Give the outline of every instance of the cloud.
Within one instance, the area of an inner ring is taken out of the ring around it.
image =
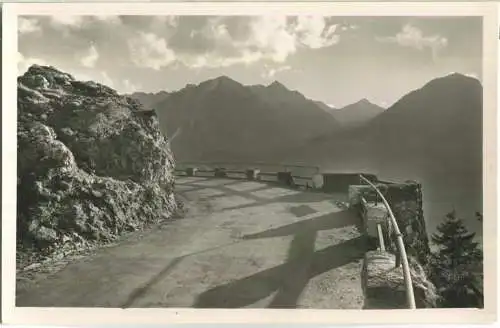
[[[386,37],[378,37],[377,40],[381,42],[386,42],[399,44],[401,46],[414,48],[421,51],[427,48],[431,49],[432,53],[434,57],[437,55],[438,51],[447,46],[448,42],[447,38],[443,37],[439,35],[425,36],[421,30],[416,27],[409,24],[405,24],[402,29],[396,36]]]
[[[40,26],[38,20],[34,19],[20,17],[18,21],[18,26],[19,32],[20,34],[24,34],[36,32],[41,31],[41,27]]]
[[[141,87],[141,85],[137,85],[131,82],[130,80],[126,79],[123,81],[123,85],[122,88],[119,89],[119,92],[123,93],[128,94],[138,91]]]
[[[338,25],[331,25],[327,28],[324,17],[320,16],[299,16],[297,25],[295,28],[299,42],[313,49],[316,49],[330,46],[339,42],[340,36],[335,33]]]
[[[22,53],[18,52],[17,58],[18,64],[18,75],[22,75],[23,74],[27,71],[29,67],[35,64],[42,65],[48,65],[46,61],[42,59],[33,57],[25,57]]]
[[[86,16],[72,15],[60,14],[62,15],[56,15],[50,16],[50,21],[54,28],[55,27],[78,27],[82,26],[83,23]]]
[[[291,70],[291,66],[287,65],[286,66],[282,66],[269,68],[268,66],[265,66],[265,70],[262,74],[261,76],[266,79],[271,79],[275,77],[277,73],[283,72],[284,71]]]
[[[166,40],[152,33],[140,32],[138,36],[130,40],[128,44],[131,59],[134,64],[139,67],[148,68],[158,70],[174,62],[176,57],[174,51],[168,48]]]
[[[342,25],[341,28],[342,31],[357,30],[359,29],[359,25],[351,24],[344,24],[346,25]]]
[[[98,15],[94,16],[91,16],[91,17],[100,22],[102,22],[110,24],[114,24],[116,25],[121,24],[121,20],[119,16],[113,15]]]
[[[141,86],[140,84],[136,84],[128,79],[121,79],[113,78],[105,71],[100,71],[84,72],[74,71],[70,73],[78,80],[85,81],[94,81],[102,84],[114,89],[122,94],[129,94],[134,92],[140,90]]]
[[[293,16],[273,15],[251,16],[83,16],[62,14],[53,16],[37,16],[38,23],[45,36],[45,48],[40,44],[36,50],[32,43],[39,40],[28,35],[20,39],[20,51],[35,57],[40,53],[47,58],[56,58],[66,61],[75,53],[86,54],[78,59],[79,63],[86,67],[93,67],[98,59],[103,65],[126,66],[159,70],[167,66],[186,67],[193,69],[230,67],[236,65],[250,65],[258,63],[283,65],[293,55],[302,49],[316,49],[332,46],[339,42],[339,36],[336,25],[332,25],[327,18],[320,16]],[[25,29],[34,29],[35,24],[26,25]],[[88,49],[89,41],[96,47]]]
[[[182,39],[174,37],[173,46],[181,44],[181,48],[176,51],[179,59],[187,66],[195,68],[208,67],[226,67],[238,64],[250,64],[261,61],[279,63],[283,63],[301,48],[317,49],[330,46],[339,42],[339,36],[336,32],[336,25],[327,25],[325,18],[321,16],[302,16],[294,17],[266,15],[262,16],[232,17],[213,17],[207,20],[205,24],[184,34]],[[185,46],[185,43],[190,43],[195,46]]]
[[[93,45],[91,45],[89,49],[87,54],[83,57],[82,57],[80,61],[83,66],[90,68],[95,67],[95,65],[99,57],[99,54],[95,46]]]

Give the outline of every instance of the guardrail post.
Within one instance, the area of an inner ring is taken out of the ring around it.
[[[279,183],[282,183],[288,186],[292,187],[294,186],[294,182],[293,177],[291,172],[278,172],[277,177]]]
[[[260,170],[256,169],[247,169],[246,172],[246,176],[248,180],[258,180],[258,176],[260,172]]]
[[[214,172],[214,176],[217,177],[226,177],[227,175],[225,168],[215,168]]]
[[[195,176],[197,171],[198,171],[198,169],[194,167],[189,167],[191,168],[186,168],[186,175],[189,176]]]

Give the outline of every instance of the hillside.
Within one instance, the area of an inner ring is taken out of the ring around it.
[[[126,95],[127,96],[137,100],[146,108],[150,109],[154,109],[155,104],[159,102],[164,100],[167,96],[168,98],[169,93],[165,91],[160,91],[156,93],[136,92]]]
[[[279,150],[286,145],[298,145],[314,137],[331,132],[340,126],[335,119],[297,91],[291,91],[279,82],[275,82],[267,86],[245,86],[227,77],[223,76],[195,85],[190,85],[168,97],[155,105],[163,128],[171,135],[176,131],[181,131],[180,135],[172,142],[172,148],[178,160],[251,160],[266,159],[263,154]]]
[[[18,252],[31,251],[49,253],[67,246],[72,249],[82,247],[90,243],[111,241],[124,232],[135,230],[170,217],[176,207],[173,191],[173,174],[174,160],[166,138],[161,134],[155,113],[145,110],[134,100],[119,95],[115,90],[98,83],[77,81],[70,75],[51,67],[34,65],[23,75],[18,78],[18,143],[17,228]]]
[[[410,92],[381,114],[363,126],[345,130],[312,141],[305,147],[292,148],[275,160],[293,161],[304,157],[328,170],[339,171],[360,171],[376,173],[382,178],[397,180],[415,179],[424,184],[424,205],[430,231],[442,220],[447,212],[454,209],[468,222],[468,227],[481,234],[481,223],[475,219],[474,211],[482,211],[482,86],[478,80],[459,74],[452,74],[432,80],[419,89]]]
[[[367,133],[371,134],[376,137],[376,143],[385,148],[407,150],[427,152],[428,155],[442,155],[451,151],[472,151],[475,156],[481,156],[482,124],[482,87],[480,82],[476,79],[459,74],[453,74],[432,80],[420,89],[411,92],[402,98],[382,114],[373,120],[367,128]],[[473,155],[469,153],[467,157]]]

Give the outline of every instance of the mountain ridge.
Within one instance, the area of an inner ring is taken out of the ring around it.
[[[205,158],[213,156],[218,160],[220,156],[227,157],[234,156],[238,157],[259,156],[261,152],[270,151],[280,148],[285,144],[302,143],[310,137],[326,133],[338,127],[338,122],[330,115],[317,106],[315,102],[296,91],[292,91],[278,81],[265,85],[244,85],[226,76],[221,76],[178,90],[154,105],[159,115],[161,121],[167,122],[163,128],[171,133],[180,129],[184,132],[171,144],[177,157],[193,160],[199,157]],[[246,148],[245,152],[240,148]]]

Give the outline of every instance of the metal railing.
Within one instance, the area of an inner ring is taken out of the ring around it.
[[[396,261],[396,266],[399,267],[401,262],[402,266],[407,299],[408,307],[411,309],[415,309],[416,307],[412,280],[407,256],[402,234],[399,229],[397,222],[390,206],[388,202],[380,190],[369,180],[362,175],[360,175],[361,180],[371,186],[380,198],[387,210],[392,227],[397,240],[400,261]],[[378,232],[380,247],[382,251],[386,249],[385,248],[382,231],[380,224],[377,224],[377,228]],[[396,258],[398,257],[396,253]]]

